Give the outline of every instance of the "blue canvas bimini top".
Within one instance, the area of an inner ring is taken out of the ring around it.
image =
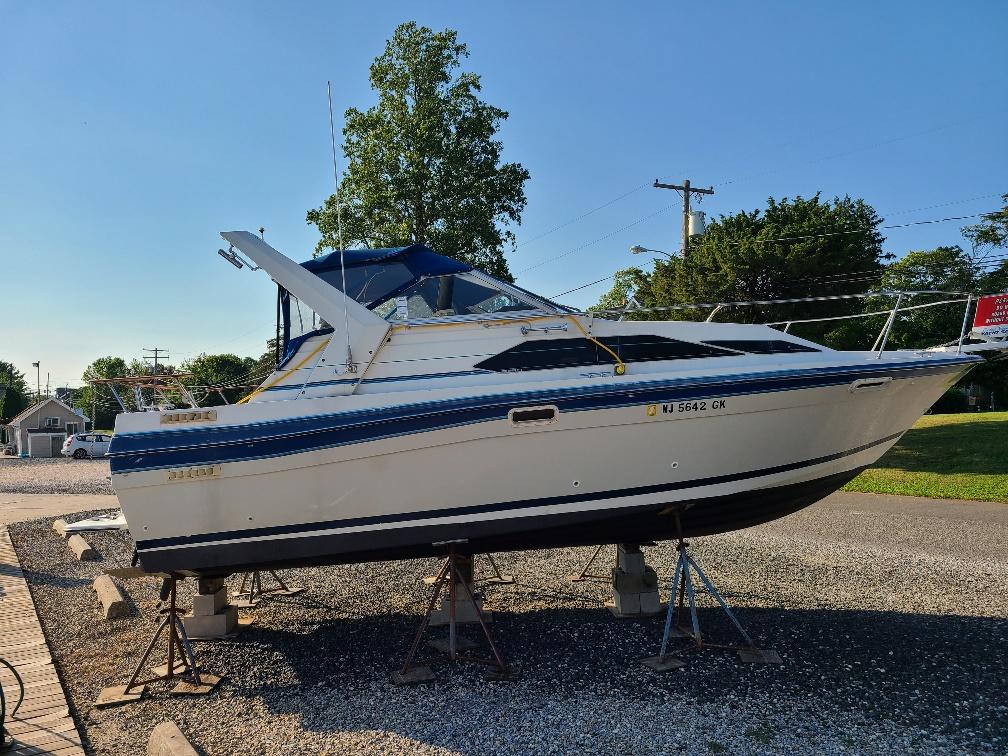
[[[407,289],[422,278],[470,272],[473,267],[437,253],[420,243],[406,247],[374,249],[344,250],[343,257],[348,295],[365,306],[372,307]],[[340,251],[336,252],[304,262],[302,266],[336,288],[342,290]]]

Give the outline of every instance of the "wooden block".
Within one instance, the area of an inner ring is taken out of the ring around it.
[[[148,742],[147,751],[148,756],[197,756],[197,752],[191,745],[184,735],[173,721],[167,720],[157,725],[152,731]]]
[[[62,537],[66,539],[66,528],[68,524],[64,519],[61,518],[54,521],[52,527],[54,531]]]
[[[97,551],[90,546],[80,534],[72,534],[67,541],[68,545],[80,561],[95,561],[99,559],[99,555]]]
[[[130,612],[129,605],[123,593],[110,576],[104,574],[97,577],[93,583],[93,587],[101,603],[105,619],[112,619],[127,616]]]

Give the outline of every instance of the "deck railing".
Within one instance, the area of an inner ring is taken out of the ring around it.
[[[958,340],[957,352],[961,353],[967,331],[970,310],[977,295],[971,292],[928,290],[884,290],[876,292],[768,300],[753,300],[733,302],[697,303],[644,308],[640,307],[593,310],[587,315],[616,315],[620,321],[628,314],[711,309],[704,322],[712,322],[716,314],[725,308],[765,306],[887,297],[896,297],[892,308],[846,315],[767,322],[762,324],[772,327],[783,326],[783,331],[787,333],[792,325],[881,316],[888,315],[871,349],[880,359],[899,313],[946,305],[965,303],[962,325]],[[914,305],[901,306],[903,302],[918,296],[934,296],[957,297]]]

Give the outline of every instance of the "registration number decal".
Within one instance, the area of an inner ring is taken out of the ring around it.
[[[647,417],[654,417],[660,414],[665,415],[672,415],[693,414],[726,409],[726,399],[712,399],[710,400],[697,400],[647,405],[646,411]]]

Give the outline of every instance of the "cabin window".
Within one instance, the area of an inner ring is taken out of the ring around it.
[[[278,302],[277,341],[278,348],[277,367],[282,366],[292,357],[303,342],[312,336],[330,333],[334,330],[311,308],[299,300],[283,288],[279,288]]]
[[[388,320],[404,320],[451,316],[489,314],[514,311],[537,310],[538,306],[494,287],[485,285],[464,276],[452,274],[425,278],[377,305],[373,309],[376,314]]]
[[[45,417],[45,427],[60,427],[60,418],[56,417]]]
[[[812,353],[818,352],[822,350],[787,340],[712,340],[703,343],[733,350],[755,354],[802,353]]]
[[[593,342],[583,338],[549,338],[526,341],[476,364],[474,368],[502,372],[509,372],[571,367],[590,367],[613,364],[612,356]],[[649,335],[627,335],[599,338],[601,342],[617,353],[623,362],[639,362],[729,356],[734,353],[723,348]]]

